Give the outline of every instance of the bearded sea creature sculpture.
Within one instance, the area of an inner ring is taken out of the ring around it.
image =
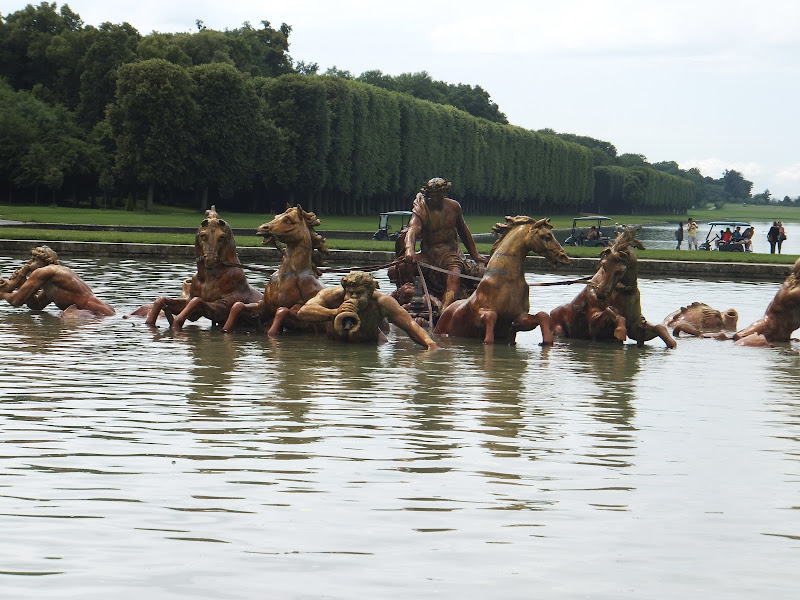
[[[309,323],[325,323],[329,337],[348,342],[381,342],[386,340],[385,334],[388,330],[388,320],[407,333],[412,340],[429,349],[438,349],[437,345],[398,303],[395,299],[377,291],[379,284],[368,272],[352,271],[342,279],[340,286],[324,289],[302,306],[297,313],[298,318]]]

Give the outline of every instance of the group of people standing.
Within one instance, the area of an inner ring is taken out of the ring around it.
[[[747,250],[751,250],[752,238],[754,228],[750,227],[743,232],[740,231],[740,227],[736,227],[736,231],[731,231],[729,227],[722,235],[720,241],[726,243],[734,242],[743,244]],[[782,222],[776,221],[769,230],[767,235],[767,239],[770,245],[770,253],[774,254],[776,251],[781,254],[782,244],[787,238]],[[688,249],[698,249],[697,237],[698,225],[690,216],[686,223],[686,229]],[[677,243],[676,250],[680,250],[684,239],[684,223],[681,221],[674,234]]]
[[[686,224],[686,228],[688,247],[690,251],[693,246],[695,250],[698,250],[697,237],[697,233],[699,228],[697,223],[690,217],[689,217]],[[684,233],[683,229],[684,223],[679,221],[679,226],[675,232],[675,238],[677,242],[676,250],[680,250],[684,237]]]
[[[768,231],[767,238],[770,245],[770,253],[774,255],[776,248],[778,253],[781,253],[782,244],[786,239],[785,229],[781,222],[776,221]]]

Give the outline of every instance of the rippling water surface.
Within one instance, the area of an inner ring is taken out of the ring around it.
[[[120,315],[91,322],[61,322],[52,308],[38,314],[0,304],[0,588],[3,598],[434,598],[798,598],[800,549],[800,365],[797,342],[774,349],[737,348],[725,342],[681,338],[675,351],[654,340],[639,348],[630,344],[563,342],[542,349],[538,332],[519,334],[517,346],[485,347],[476,340],[441,340],[444,351],[426,352],[395,331],[385,346],[350,346],[308,336],[224,335],[201,320],[176,333],[121,316],[163,293],[178,295],[187,264],[65,259]],[[665,279],[640,281],[645,317],[654,322],[693,300],[739,309],[742,327],[761,316],[779,283]],[[577,287],[532,288],[533,310],[549,310],[575,296]],[[6,276],[21,258],[0,257]],[[556,280],[564,276],[530,274],[530,281]]]

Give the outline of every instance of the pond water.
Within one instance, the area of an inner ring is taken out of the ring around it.
[[[200,321],[176,333],[117,316],[85,323],[60,322],[54,309],[36,314],[0,304],[0,589],[4,598],[356,598],[677,598],[797,598],[800,593],[800,358],[796,341],[775,349],[737,348],[729,342],[682,338],[674,351],[655,339],[644,346],[566,341],[542,349],[538,332],[519,334],[517,346],[485,347],[476,340],[443,339],[441,352],[427,352],[394,330],[384,346],[350,346],[308,336],[225,335]],[[178,294],[186,263],[63,259],[122,315],[162,293]],[[693,299],[740,310],[742,327],[761,316],[779,283],[688,279],[641,280],[644,314],[653,322]],[[577,286],[532,288],[532,307],[549,310],[575,296]],[[564,275],[528,274],[530,282],[557,280]],[[21,259],[0,257],[6,276]]]
[[[684,240],[681,249],[688,250],[688,244],[686,230],[686,216],[666,224],[650,225],[644,226],[638,236],[647,248],[670,249],[675,249],[676,243],[674,233],[680,220],[684,221]],[[754,229],[752,252],[761,253],[770,253],[770,246],[767,240],[767,234],[773,222],[750,221]],[[782,244],[781,253],[796,255],[800,254],[800,223],[788,223],[784,224],[787,239]],[[710,229],[708,222],[716,219],[710,218],[703,220],[694,219],[699,223],[698,244],[704,242]],[[720,231],[720,227],[715,227],[715,234]]]

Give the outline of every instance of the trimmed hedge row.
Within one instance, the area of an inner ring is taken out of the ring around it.
[[[286,193],[288,201],[300,202],[306,208],[332,214],[359,214],[409,208],[413,195],[430,177],[441,176],[453,182],[452,196],[460,201],[465,211],[476,214],[530,214],[575,212],[591,202],[594,191],[593,158],[589,148],[513,126],[503,125],[479,119],[451,107],[431,103],[355,81],[328,77],[288,75],[260,81],[259,91],[266,103],[268,117],[288,134],[289,141],[280,173],[271,191]]]

